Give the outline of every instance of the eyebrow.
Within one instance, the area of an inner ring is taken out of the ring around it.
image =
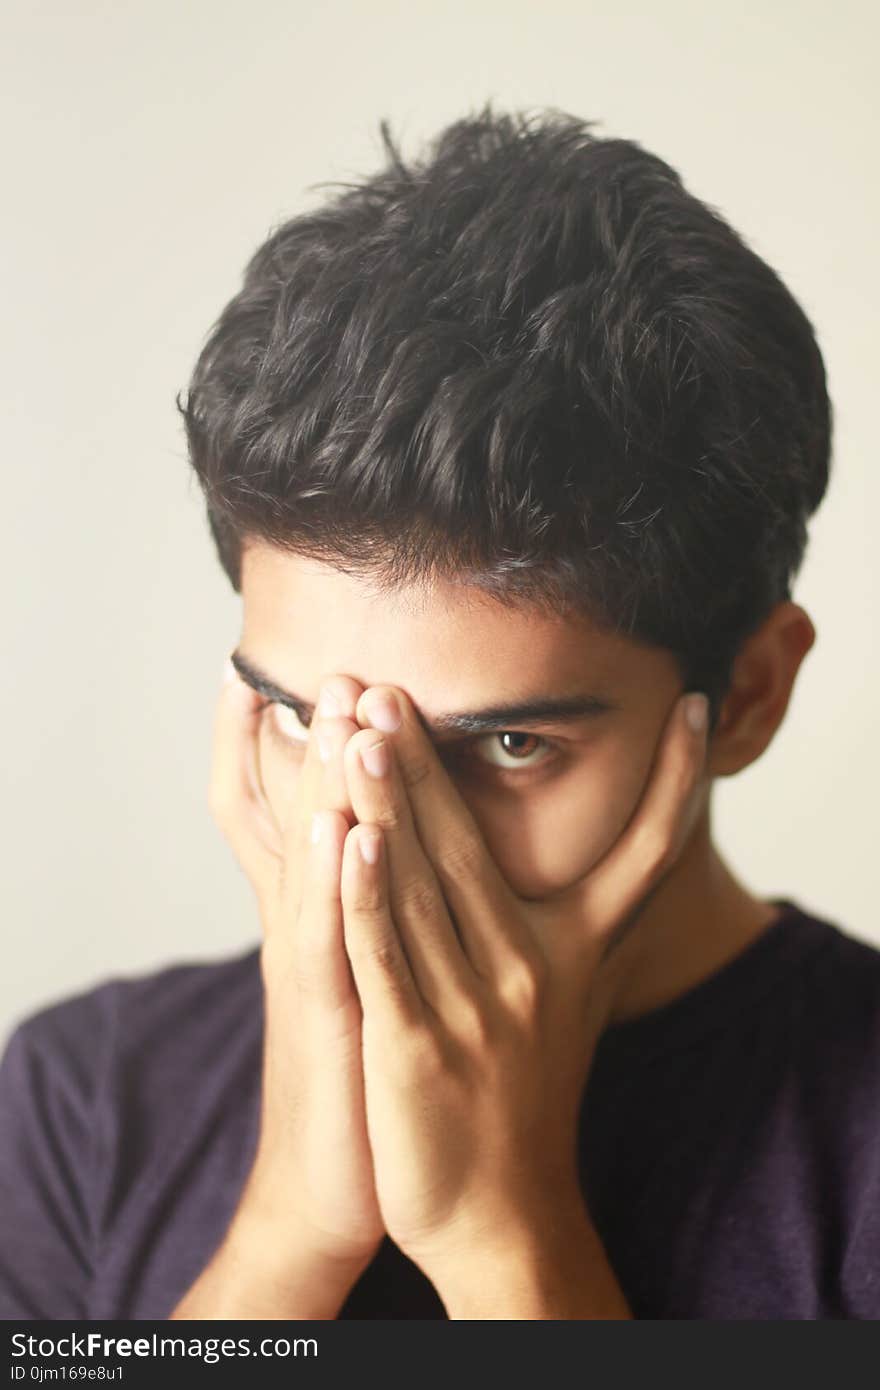
[[[452,732],[469,735],[509,730],[520,725],[566,722],[597,718],[621,708],[618,703],[592,694],[575,693],[567,696],[537,696],[524,701],[486,707],[478,710],[439,714],[428,720],[417,710],[421,722],[429,733]],[[311,720],[316,705],[276,684],[248,658],[235,650],[230,659],[242,679],[258,693],[270,700],[291,707],[302,721]]]

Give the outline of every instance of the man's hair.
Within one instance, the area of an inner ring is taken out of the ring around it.
[[[285,221],[259,246],[204,344],[180,412],[219,558],[235,590],[240,592],[242,547],[257,539],[370,580],[380,592],[437,579],[473,586],[509,604],[583,616],[600,628],[674,653],[687,688],[708,691],[714,721],[741,643],[790,592],[806,548],[806,525],[829,484],[832,415],[823,361],[810,320],[777,275],[712,208],[687,191],[677,171],[632,140],[596,137],[590,123],[550,107],[538,115],[493,113],[491,103],[436,135],[426,157],[407,166],[382,119],[386,166],[363,182],[314,185],[343,190],[319,207]]]

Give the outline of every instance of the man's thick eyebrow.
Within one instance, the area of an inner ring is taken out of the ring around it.
[[[441,714],[429,721],[419,716],[429,733],[455,732],[465,734],[477,734],[508,730],[520,725],[568,722],[599,717],[622,708],[618,703],[590,694],[574,694],[566,696],[537,697],[528,700],[471,711]],[[230,658],[242,679],[262,696],[292,708],[301,719],[312,718],[316,705],[278,686],[252,662],[236,651]]]

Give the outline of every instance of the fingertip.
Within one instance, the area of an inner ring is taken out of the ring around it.
[[[374,912],[379,909],[388,910],[388,888],[385,864],[382,854],[382,834],[380,829],[373,825],[357,822],[348,832],[343,848],[340,882],[340,896],[344,909],[355,922],[363,911]],[[364,846],[369,851],[378,843],[378,852],[375,862],[364,855]]]
[[[337,673],[328,673],[321,678],[319,690],[318,710],[323,716],[348,718],[356,723],[356,710],[358,699],[364,688],[360,683],[352,677]],[[332,698],[326,708],[321,708],[323,696],[325,692]]]
[[[686,722],[691,731],[698,735],[704,734],[708,725],[708,696],[702,692],[695,692],[684,696],[684,710]]]

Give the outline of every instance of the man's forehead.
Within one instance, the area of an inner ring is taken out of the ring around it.
[[[621,703],[635,710],[650,707],[681,686],[679,664],[673,652],[597,626],[573,606],[559,613],[490,595],[472,585],[443,583],[400,586],[385,593],[377,582],[326,562],[260,544],[247,555],[242,574],[243,617],[242,650],[272,672],[279,684],[311,697],[324,674],[346,673],[365,686],[383,684],[401,687],[424,713],[479,709],[511,700],[585,698],[607,705]]]
[[[496,628],[532,641],[539,633],[563,642],[590,640],[591,647],[609,652],[621,646],[625,640],[595,627],[586,616],[574,610],[562,615],[511,596],[493,594],[464,580],[437,579],[393,586],[384,584],[377,575],[350,573],[337,565],[292,553],[261,543],[247,548],[242,562],[242,595],[247,616],[275,624],[287,617],[299,621],[309,618],[362,617],[384,624],[430,622],[469,631]]]
[[[441,735],[507,728],[595,721],[644,698],[644,691],[670,678],[662,665],[672,658],[595,628],[582,617],[555,615],[510,604],[460,585],[415,586],[384,595],[376,586],[324,563],[276,552],[256,555],[243,577],[244,623],[237,653],[251,673],[250,683],[267,698],[290,704],[301,716],[311,717],[322,678],[331,674],[347,675],[363,686],[388,685],[405,690],[427,725]]]
[[[302,684],[332,671],[345,671],[371,683],[393,684],[422,692],[437,709],[455,706],[469,689],[499,699],[514,690],[562,691],[580,689],[587,678],[594,695],[610,694],[629,644],[613,635],[597,631],[580,615],[553,615],[455,584],[414,585],[384,593],[371,581],[342,572],[331,565],[277,552],[256,554],[243,574],[243,650],[255,659],[288,667],[287,652]]]

